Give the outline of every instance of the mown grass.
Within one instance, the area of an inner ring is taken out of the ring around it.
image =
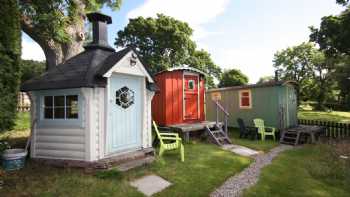
[[[241,171],[253,161],[248,158],[239,156],[227,151],[221,149],[217,146],[203,141],[192,141],[185,145],[185,163],[180,161],[178,151],[166,152],[163,158],[157,158],[152,164],[123,173],[114,170],[107,172],[87,173],[80,169],[64,169],[41,165],[32,161],[29,159],[24,169],[14,172],[6,172],[0,170],[0,181],[3,181],[2,189],[0,189],[0,196],[72,196],[77,197],[84,196],[144,196],[134,188],[129,185],[129,181],[150,174],[156,174],[173,183],[170,187],[155,195],[156,196],[208,196],[215,188],[219,186],[228,178]],[[13,145],[24,146],[25,140],[28,135],[28,127],[23,130],[16,130],[10,131],[0,134],[0,140],[6,139]],[[26,116],[20,116],[20,118],[26,118]],[[26,122],[22,120],[18,122]]]
[[[264,141],[259,140],[261,139],[255,140],[253,140],[245,138],[244,139],[240,138],[239,137],[239,130],[236,128],[229,128],[229,133],[232,143],[235,144],[244,146],[260,151],[267,152],[271,149],[275,147],[279,144],[278,141],[273,141],[273,140],[269,138]]]
[[[278,156],[271,164],[263,169],[257,184],[244,192],[244,197],[265,196],[282,196],[286,197],[293,196],[315,196],[326,197],[330,196],[345,197],[349,196],[350,190],[350,162],[341,159],[333,153],[332,147],[328,145],[309,145],[296,149],[287,151]]]
[[[28,137],[30,129],[30,113],[28,112],[21,112],[17,114],[17,116],[16,121],[13,130],[6,131],[0,132],[0,141],[8,141],[11,147],[22,148],[24,148],[24,145]]]
[[[309,111],[305,110],[303,111],[299,111],[298,114],[298,118],[301,119],[315,120],[326,121],[330,121],[346,123],[350,123],[350,112],[332,111],[327,112],[325,111]]]
[[[148,174],[155,174],[164,178],[172,183],[170,187],[159,193],[155,196],[206,196],[225,181],[229,177],[237,173],[242,170],[250,164],[251,160],[247,158],[238,156],[226,151],[220,149],[214,145],[201,142],[185,144],[185,161],[183,164],[179,159],[179,154],[176,152],[167,153],[163,158],[157,158],[155,162],[148,166],[139,168],[125,173],[119,173],[114,171],[104,174],[99,173],[95,174],[87,174],[83,171],[78,169],[62,169],[40,165],[29,160],[25,168],[19,171],[10,173],[4,173],[0,178],[5,182],[1,191],[6,196],[141,196],[143,195],[129,185],[129,181]]]

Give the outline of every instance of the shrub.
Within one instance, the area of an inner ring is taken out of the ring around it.
[[[16,117],[17,98],[17,94],[19,86],[20,68],[21,42],[21,36],[19,16],[19,12],[17,2],[17,0],[4,0],[1,4],[0,9],[0,13],[6,13],[1,15],[0,22],[0,89],[0,131],[12,128],[14,125],[14,121]]]

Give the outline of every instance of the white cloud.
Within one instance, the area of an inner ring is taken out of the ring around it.
[[[272,63],[273,55],[274,51],[263,48],[238,48],[236,49],[223,49],[213,52],[213,57],[221,68],[226,69],[239,69],[245,74],[249,77],[249,82],[254,83],[258,81],[261,76],[274,75],[274,69]]]
[[[43,51],[39,45],[33,41],[26,37],[22,36],[22,59],[30,60],[34,60],[41,61],[45,60],[45,56]]]
[[[157,13],[162,13],[166,15],[171,16],[179,20],[186,21],[194,30],[194,38],[197,42],[200,39],[217,32],[208,32],[203,26],[203,25],[213,21],[216,17],[224,12],[228,4],[229,0],[204,1],[202,0],[147,0],[144,4],[130,11],[127,15],[128,18],[134,18],[139,16],[148,17],[155,17]]]

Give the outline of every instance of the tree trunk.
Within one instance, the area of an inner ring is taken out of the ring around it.
[[[77,8],[79,8],[78,14],[79,18],[72,22],[65,28],[65,32],[69,35],[70,40],[66,42],[59,42],[54,40],[50,38],[45,37],[40,30],[34,25],[32,20],[30,16],[27,16],[22,14],[21,19],[21,27],[23,31],[31,37],[34,41],[38,43],[43,50],[45,55],[47,64],[46,65],[47,70],[52,68],[74,56],[83,51],[84,33],[84,21],[86,17],[84,12],[85,8],[84,2],[79,0],[74,1]]]

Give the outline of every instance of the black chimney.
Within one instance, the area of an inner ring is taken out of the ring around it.
[[[114,50],[108,43],[108,38],[107,25],[112,23],[112,21],[111,17],[97,12],[93,13],[91,13],[87,14],[87,17],[90,22],[92,22],[93,28],[93,41],[84,47],[87,49],[95,49],[97,48],[109,50],[115,51]]]
[[[279,71],[281,70],[275,70],[275,74],[274,79],[277,83],[279,80]]]

